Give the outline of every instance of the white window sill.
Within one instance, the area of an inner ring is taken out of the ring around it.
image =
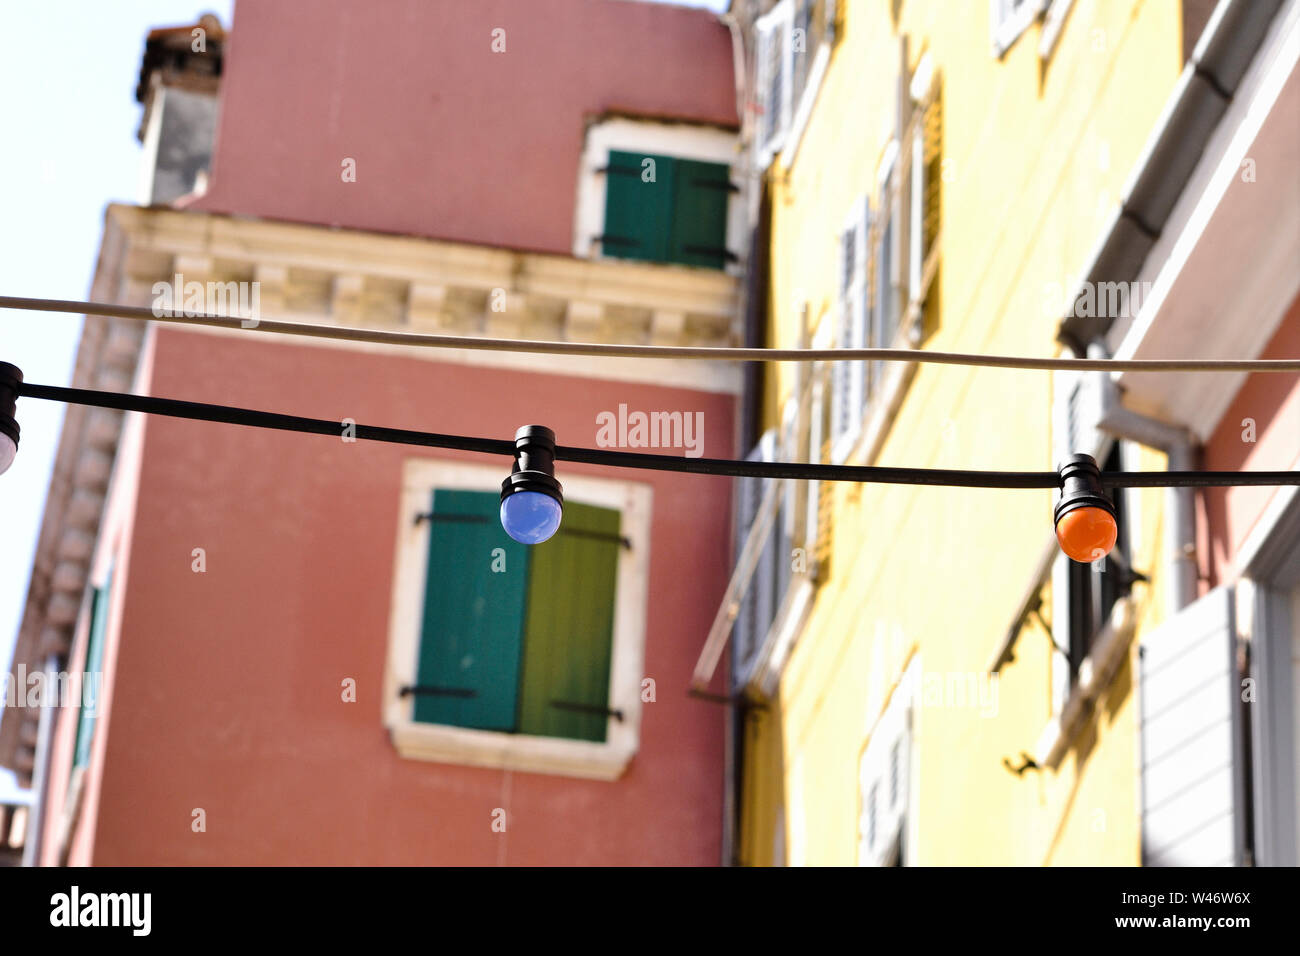
[[[1094,703],[1108,687],[1125,659],[1136,629],[1136,605],[1131,597],[1117,599],[1106,625],[1097,638],[1091,651],[1081,664],[1077,678],[1059,714],[1050,721],[1038,740],[1036,761],[1040,766],[1056,770]]]
[[[491,768],[611,781],[620,777],[635,754],[636,745],[529,736],[411,722],[399,724],[391,728],[391,738],[400,756],[406,758]]]

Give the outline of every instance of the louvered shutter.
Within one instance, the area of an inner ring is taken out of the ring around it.
[[[814,377],[811,386],[808,443],[808,462],[820,463],[824,431],[826,391],[824,366],[816,365],[812,373]],[[804,546],[810,565],[816,549],[819,531],[821,485],[819,481],[808,481],[807,488]]]
[[[728,165],[679,159],[674,162],[672,219],[667,254],[668,261],[722,270],[726,263],[726,238],[727,216],[730,193],[730,170]]]
[[[756,22],[758,41],[757,87],[762,98],[759,145],[762,150],[772,152],[779,148],[789,122],[793,64],[790,37],[793,21],[793,0],[783,0],[767,14]]]
[[[810,47],[812,32],[812,8],[815,0],[794,0],[796,8],[793,16],[790,41],[792,74],[791,89],[791,110],[799,103],[806,84],[809,67],[812,57],[812,52]],[[801,40],[801,49],[796,50],[794,44],[796,34]]]
[[[1142,782],[1142,861],[1144,866],[1228,866],[1242,861],[1240,830],[1245,809],[1241,781],[1245,776],[1238,741],[1242,741],[1240,691],[1235,662],[1233,591],[1221,586],[1141,637],[1139,697]]]
[[[852,348],[856,338],[854,319],[856,313],[851,304],[851,291],[856,258],[857,229],[851,224],[841,232],[839,284],[836,306],[835,348]],[[852,407],[853,379],[856,363],[832,362],[831,377],[831,425],[832,457],[835,462],[842,461],[847,450],[843,441],[850,430]]]
[[[530,555],[521,674],[519,683],[518,728],[519,733],[605,742],[609,716],[601,710],[608,707],[621,516],[619,511],[572,501],[565,503],[562,532],[532,548]]]
[[[774,148],[783,131],[785,106],[784,96],[786,79],[785,74],[786,63],[785,50],[788,40],[783,23],[778,23],[771,32],[771,40],[768,50],[768,81],[766,89],[765,122],[765,144]]]
[[[853,347],[866,348],[876,344],[871,338],[870,243],[872,216],[870,204],[865,196],[860,200],[851,227],[856,232],[852,298],[853,304]],[[871,362],[852,362],[850,399],[853,411],[853,431],[857,430],[871,392],[878,377],[878,372],[871,372]]]
[[[777,561],[783,523],[778,514],[760,554],[746,593],[740,604],[733,632],[731,661],[733,689],[745,685],[756,653],[761,647],[776,610],[779,598]],[[776,479],[737,478],[738,525],[737,556],[738,561],[769,482]],[[776,434],[769,430],[746,457],[747,461],[775,461]]]
[[[606,171],[606,201],[602,250],[606,256],[663,262],[670,259],[676,198],[675,181],[676,160],[671,157],[611,150]],[[652,181],[645,180],[646,160],[653,160],[654,176]]]
[[[91,613],[84,670],[85,675],[101,674],[106,634],[113,572],[111,568],[103,588],[92,588]],[[79,709],[74,750],[73,768],[86,766],[89,762],[96,721],[96,712],[94,708],[83,707]],[[86,700],[83,689],[82,704]]]
[[[925,123],[922,115],[913,130],[911,149],[911,167],[909,181],[909,242],[907,284],[909,301],[920,296],[925,253],[925,208],[926,186],[925,141]]]
[[[514,731],[529,562],[529,549],[509,538],[500,526],[498,493],[440,489],[433,493],[427,559],[426,585],[416,685],[437,688],[454,693],[416,694],[413,718],[418,721],[490,730]],[[493,573],[490,559],[496,548],[503,549],[508,573]]]
[[[875,344],[879,347],[892,347],[899,325],[900,317],[901,255],[899,231],[899,210],[897,197],[891,197],[891,186],[899,175],[900,159],[896,157],[880,193],[878,208],[883,221],[879,224],[873,280],[874,289],[872,325]],[[873,380],[878,381],[883,371],[883,363],[876,362],[872,371]]]
[[[923,180],[925,185],[923,209],[923,220],[922,271],[924,268],[924,261],[930,254],[939,235],[940,226],[942,183],[942,86],[936,79],[932,84],[932,98],[926,106],[923,120],[924,162]]]
[[[886,710],[873,729],[860,764],[860,796],[862,803],[859,831],[859,866],[886,866],[901,856],[908,808],[915,675],[909,666],[909,672],[895,689]]]

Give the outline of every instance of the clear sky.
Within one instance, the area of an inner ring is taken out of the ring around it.
[[[135,135],[142,111],[133,97],[145,38],[150,28],[193,23],[203,12],[214,12],[227,27],[232,23],[232,0],[44,0],[7,5],[0,41],[0,128],[7,132],[0,150],[0,294],[78,300],[88,297],[107,203],[137,201],[140,145]],[[17,459],[0,481],[0,658],[6,673],[26,596],[32,559],[63,415],[63,405],[23,398],[17,406],[22,439]],[[81,321],[77,316],[0,310],[0,360],[20,366],[28,382],[69,385]],[[0,799],[13,792],[13,775],[0,768]],[[722,12],[729,0],[678,0]]]

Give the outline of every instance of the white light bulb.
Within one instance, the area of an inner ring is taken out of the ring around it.
[[[0,431],[0,474],[5,473],[9,469],[15,458],[17,450],[17,444],[7,435]]]

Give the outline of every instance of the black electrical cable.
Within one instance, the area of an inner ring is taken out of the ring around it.
[[[555,460],[606,466],[723,476],[942,486],[1020,489],[1062,488],[1062,479],[1058,471],[1004,472],[747,461],[707,458],[691,458],[557,445]],[[146,396],[23,383],[18,386],[18,396],[188,419],[342,437],[347,426],[354,438],[515,457],[515,441],[424,432],[300,417],[234,407]],[[1102,485],[1110,487],[1183,487],[1300,485],[1300,471],[1245,471],[1120,472],[1102,472]]]

